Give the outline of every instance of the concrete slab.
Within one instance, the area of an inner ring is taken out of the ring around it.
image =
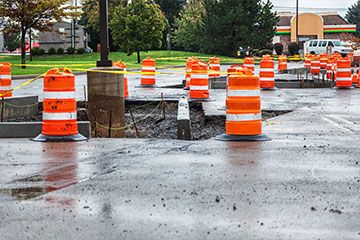
[[[34,138],[38,136],[41,132],[42,128],[42,123],[40,122],[3,122],[1,123],[0,124],[0,138]],[[78,125],[79,133],[86,137],[91,137],[91,131],[90,122],[84,121],[86,122],[78,122]]]
[[[286,106],[296,110],[291,113],[271,119],[264,125],[264,132],[274,140],[268,142],[230,143],[211,140],[194,142],[169,140],[137,139],[93,139],[87,142],[73,143],[36,143],[23,139],[0,139],[0,236],[5,239],[64,239],[142,239],[187,239],[335,239],[358,239],[360,234],[359,210],[360,172],[358,144],[360,140],[359,111],[360,94],[357,90],[337,91],[318,89],[307,91],[287,91],[265,92],[263,99],[272,107],[277,109]]]

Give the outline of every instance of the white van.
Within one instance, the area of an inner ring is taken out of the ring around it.
[[[310,53],[311,54],[317,54],[326,53],[328,49],[330,49],[332,53],[338,52],[339,53],[343,56],[345,56],[350,52],[352,51],[352,48],[347,46],[346,45],[345,43],[339,40],[333,39],[316,39],[308,41],[307,41],[304,46],[304,53],[306,54]]]

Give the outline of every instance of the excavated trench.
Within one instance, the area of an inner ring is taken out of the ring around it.
[[[125,118],[125,122],[127,127],[126,132],[126,137],[131,138],[146,138],[169,139],[177,139],[177,124],[178,102],[163,102],[159,101],[155,102],[145,102],[137,101],[135,102],[126,103]],[[209,139],[224,133],[225,125],[225,116],[205,116],[201,103],[191,102],[190,107],[191,131],[192,129],[193,140],[204,140]],[[31,122],[42,121],[42,107],[39,103],[38,113],[36,115],[29,117],[22,117],[14,119],[7,119],[6,122]],[[85,106],[85,102],[78,102],[78,121],[89,121],[88,115]],[[262,111],[262,118],[264,120],[288,113],[290,111]],[[96,137],[94,131],[92,137]],[[133,118],[132,118],[130,113],[132,113]]]

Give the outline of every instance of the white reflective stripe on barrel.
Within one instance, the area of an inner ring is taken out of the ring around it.
[[[336,81],[352,81],[351,77],[336,77]]]
[[[11,79],[11,75],[0,75],[0,79]]]
[[[75,93],[74,91],[68,92],[53,92],[45,91],[44,94],[44,99],[75,99]]]
[[[274,78],[275,77],[260,77],[260,81],[275,81]]]
[[[318,66],[314,67],[316,66],[311,66],[311,69],[320,69],[320,66],[316,67]]]
[[[261,120],[261,113],[256,113],[258,114],[227,114],[226,117],[226,121],[233,121],[237,122],[242,121],[246,121]]]
[[[208,78],[208,75],[206,74],[192,74],[191,77],[193,79],[203,79]]]
[[[215,67],[220,68],[220,64],[209,64],[210,67]]]
[[[244,67],[254,67],[254,64],[243,64]]]
[[[12,86],[0,86],[0,90],[3,91],[8,91],[13,89]]]
[[[76,120],[77,118],[77,113],[75,112],[69,112],[55,113],[43,112],[43,120]]]
[[[142,75],[142,77],[140,78],[145,79],[155,79],[155,76],[153,75]]]
[[[235,97],[242,96],[240,97],[247,96],[260,96],[260,90],[228,90],[227,92],[227,96],[231,97]]]
[[[142,68],[143,72],[144,70],[147,71],[154,71],[157,69],[154,67],[147,67],[143,66]]]
[[[351,72],[351,68],[338,68],[337,71],[340,72]]]
[[[194,85],[190,85],[190,90],[208,90],[209,89],[207,84],[205,87],[205,85],[203,86]]]
[[[274,69],[272,68],[262,68],[261,67],[260,72],[274,72]]]

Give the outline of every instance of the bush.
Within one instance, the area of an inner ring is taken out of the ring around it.
[[[255,56],[259,56],[259,49],[252,49],[252,54],[250,55]]]
[[[62,54],[64,53],[64,49],[62,48],[58,48],[57,50],[57,54],[61,55]]]
[[[80,48],[78,49],[77,50],[77,54],[84,54],[85,53],[85,49],[84,48]]]
[[[66,51],[68,54],[74,54],[75,52],[75,48],[71,47],[68,47]]]
[[[48,54],[51,55],[57,54],[56,53],[56,49],[52,47],[50,49],[49,47]]]
[[[289,52],[291,56],[292,56],[299,53],[299,47],[297,43],[295,42],[291,42],[288,47]]]
[[[32,56],[36,56],[39,55],[39,47],[35,47],[31,49],[31,52]]]
[[[272,50],[268,49],[264,49],[259,51],[259,56],[262,57],[264,55],[270,55],[271,56],[273,52]]]
[[[41,56],[45,54],[45,50],[41,48],[39,48],[38,51],[38,55]]]
[[[279,43],[276,43],[274,46],[274,48],[276,52],[277,55],[282,55],[283,53],[283,44]]]

